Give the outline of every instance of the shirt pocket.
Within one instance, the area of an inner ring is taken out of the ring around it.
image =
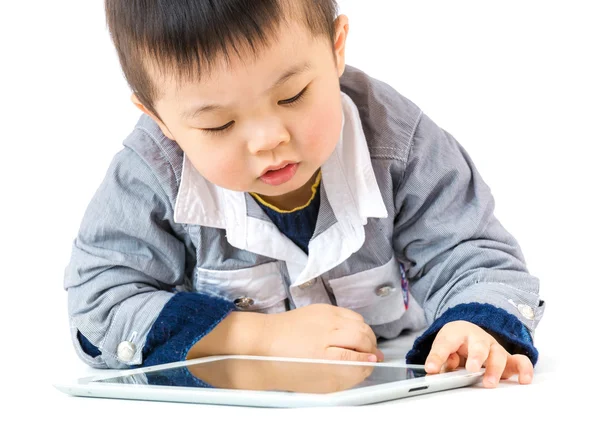
[[[196,277],[194,284],[196,291],[220,296],[233,302],[238,310],[266,313],[276,313],[286,311],[287,292],[278,262],[271,262],[252,267],[235,270],[216,270],[200,268],[196,268]]]
[[[400,319],[408,307],[409,294],[407,281],[398,261],[394,258],[384,265],[343,277],[329,280],[328,282],[338,306],[350,309],[362,315],[368,325],[378,325],[392,322]]]

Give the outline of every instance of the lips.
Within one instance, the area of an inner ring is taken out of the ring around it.
[[[267,184],[275,186],[283,184],[287,182],[292,179],[296,172],[299,165],[298,163],[290,162],[284,162],[284,163],[266,168],[260,177],[259,176],[260,180]]]
[[[261,177],[270,171],[276,171],[285,168],[287,165],[295,163],[292,161],[285,161],[280,164],[268,167],[262,172],[260,177]]]

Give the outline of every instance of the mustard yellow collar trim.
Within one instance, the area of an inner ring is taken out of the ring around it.
[[[312,194],[310,198],[307,203],[301,206],[295,208],[291,210],[282,210],[273,205],[270,204],[265,201],[258,194],[251,192],[250,193],[253,197],[263,205],[267,207],[272,210],[282,214],[286,214],[295,212],[303,209],[309,206],[314,199],[316,195],[317,189],[321,181],[321,172],[320,169],[318,173],[314,183],[311,188]]]

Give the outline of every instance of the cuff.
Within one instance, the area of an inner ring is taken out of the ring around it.
[[[218,297],[192,292],[178,292],[165,305],[149,332],[142,353],[144,362],[139,366],[149,366],[174,362],[184,361],[190,348],[198,341],[216,327],[234,308],[232,303]]]
[[[411,364],[424,364],[436,335],[446,323],[461,320],[470,322],[479,326],[495,337],[505,348],[510,354],[523,354],[530,358],[534,367],[538,359],[538,352],[533,343],[532,337],[523,323],[515,316],[502,309],[489,304],[475,303],[459,304],[449,309],[440,317],[419,337],[415,341],[412,348],[406,356],[406,363]]]
[[[88,355],[93,358],[97,357],[97,356],[101,355],[101,353],[99,349],[90,342],[89,341],[78,329],[77,332],[77,338],[83,351]]]

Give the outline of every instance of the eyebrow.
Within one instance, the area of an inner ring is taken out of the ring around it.
[[[305,72],[311,69],[310,65],[308,62],[301,64],[293,66],[284,72],[276,82],[268,89],[264,92],[268,92],[282,85],[290,79],[295,76]],[[212,111],[218,111],[226,109],[226,106],[215,104],[207,104],[202,106],[181,112],[181,117],[186,120],[195,118],[202,113]]]
[[[280,86],[286,82],[292,77],[305,72],[311,69],[310,64],[306,62],[305,63],[293,66],[286,71],[282,75],[267,91],[270,91]]]

